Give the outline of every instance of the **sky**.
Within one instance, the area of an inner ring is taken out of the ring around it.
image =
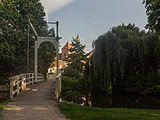
[[[144,5],[142,4],[143,0],[41,0],[43,6],[46,13],[46,19],[49,21],[59,21],[60,23],[60,30],[59,32],[62,39],[59,41],[62,48],[66,42],[71,42],[73,36],[75,38],[78,34],[81,40],[82,44],[86,45],[85,51],[88,52],[92,50],[92,41],[97,39],[98,37],[99,36],[105,33],[111,28],[119,25],[123,23],[127,25],[129,23],[133,23],[141,29],[144,29],[144,27],[147,23],[147,18]],[[54,26],[49,26],[52,27]]]

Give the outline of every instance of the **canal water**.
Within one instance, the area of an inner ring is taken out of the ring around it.
[[[116,95],[112,97],[112,107],[119,108],[136,108],[151,109],[160,109],[160,96],[156,96],[142,95]]]

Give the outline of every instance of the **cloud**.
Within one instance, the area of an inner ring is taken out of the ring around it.
[[[80,36],[80,40],[85,40],[85,38],[81,37]]]
[[[47,18],[49,14],[54,12],[58,10],[71,3],[77,0],[41,0],[41,2],[44,7],[45,13],[46,11],[47,16]]]

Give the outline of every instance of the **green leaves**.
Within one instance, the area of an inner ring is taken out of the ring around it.
[[[160,33],[160,9],[159,11],[160,5],[160,1],[158,0],[144,0],[143,3],[144,5],[145,3],[146,13],[148,16],[148,25],[147,23],[146,28],[148,28],[152,30],[154,30],[159,33]]]
[[[53,61],[56,55],[56,52],[54,47],[51,43],[47,42],[43,43],[40,47],[38,52],[39,52],[38,56],[39,56],[38,62],[39,60],[38,64],[39,62],[39,68],[38,66],[39,70],[39,73],[46,74],[48,71],[48,69]]]
[[[126,26],[125,25],[121,25],[113,28],[105,34],[100,36],[95,42],[94,40],[94,51],[90,61],[91,66],[90,64],[89,72],[91,91],[99,91],[109,93],[122,91],[123,92],[138,92],[142,89],[144,89],[150,86],[146,86],[146,84],[153,78],[150,78],[151,73],[156,73],[157,71],[158,59],[157,59],[159,55],[158,44],[156,40],[156,38],[153,33],[145,33],[144,31],[140,31],[139,28],[135,27],[135,25],[130,24]],[[132,90],[128,88],[132,88],[136,91],[129,91]],[[156,81],[155,77],[153,81]]]
[[[28,20],[30,20],[35,28],[39,36],[47,36],[48,34],[47,25],[45,20],[44,19],[45,14],[44,9],[42,5],[39,0],[3,0],[0,4],[0,29],[2,29],[3,34],[0,35],[0,64],[0,74],[6,74],[5,78],[18,74],[25,72],[26,72],[27,55],[27,51],[28,31]],[[34,41],[31,36],[34,34],[30,32],[30,62],[30,71],[31,73],[34,69],[33,70],[34,63]],[[53,53],[54,48],[53,46],[51,47],[46,46],[46,50],[44,50],[47,54],[48,59],[53,57],[54,51]],[[40,63],[44,66],[43,64],[47,64],[49,62],[50,65],[50,60],[47,61],[47,63],[42,63]],[[43,54],[44,57],[41,57],[43,60],[46,56],[44,56],[45,53],[41,52]],[[45,66],[41,71],[46,71],[46,70]],[[51,51],[53,54],[50,54]],[[50,52],[49,50],[50,48],[51,50]],[[9,63],[11,64],[6,64]]]
[[[72,40],[72,44],[71,42],[72,49],[71,47],[69,51],[70,53],[67,59],[65,60],[69,63],[69,67],[70,66],[74,69],[80,73],[78,74],[82,73],[84,64],[83,62],[85,61],[85,53],[84,51],[85,45],[82,45],[80,42],[79,36],[77,35],[78,36],[74,39],[73,37]]]

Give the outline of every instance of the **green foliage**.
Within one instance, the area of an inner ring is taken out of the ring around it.
[[[0,4],[0,30],[1,28],[3,34],[0,34],[0,69],[1,79],[7,78],[14,75],[26,72],[27,54],[27,50],[28,30],[28,21],[30,20],[37,32],[39,36],[48,36],[48,34],[51,34],[51,36],[54,36],[54,31],[53,29],[48,32],[47,28],[48,28],[45,20],[44,19],[45,14],[44,9],[42,5],[39,0],[3,0]],[[43,66],[44,69],[40,68],[40,73],[44,73],[46,72],[46,68],[55,54],[54,49],[55,51],[54,47],[47,43],[44,43],[42,47],[42,44],[39,51],[41,60],[39,63]],[[34,40],[31,36],[35,35],[31,31],[30,33],[30,59],[29,64],[30,62],[29,68],[29,72],[33,72],[34,68],[33,69],[34,63]],[[47,54],[44,56],[45,52]]]
[[[72,49],[71,47],[69,51],[70,53],[67,59],[65,60],[68,62],[68,66],[70,66],[70,68],[76,70],[74,71],[79,72],[79,75],[82,73],[84,65],[83,61],[85,60],[85,53],[84,51],[85,45],[82,45],[80,42],[79,35],[76,36],[78,37],[74,38],[76,39],[72,38],[72,44],[71,42]]]
[[[115,108],[104,108],[106,109],[100,108],[96,108],[92,107],[82,106],[76,104],[68,103],[70,102],[66,102],[64,103],[60,103],[59,106],[60,110],[64,113],[66,117],[72,120],[159,120],[160,116],[160,111],[158,110],[153,110],[137,109],[133,109]]]
[[[55,32],[54,28],[52,28],[48,31],[48,35],[51,37],[55,37]]]
[[[84,50],[85,46],[80,43],[80,40],[78,34],[77,36],[74,40],[74,37],[71,44],[72,46],[69,51],[70,53],[68,57],[66,60],[68,63],[68,65],[64,70],[62,82],[63,85],[62,90],[62,95],[63,99],[70,101],[72,101],[76,103],[82,103],[81,97],[84,92],[83,87],[83,83],[84,79],[81,75],[83,72],[85,58],[85,54]],[[72,84],[69,84],[70,83]]]
[[[158,85],[154,86],[150,88],[148,88],[142,92],[145,94],[150,95],[152,95],[159,96],[160,92],[160,86]]]
[[[160,1],[158,0],[143,0],[143,4],[145,4],[146,11],[148,18],[148,25],[147,23],[146,27],[152,30],[155,30],[160,33],[160,9],[159,11],[160,5]]]
[[[53,61],[50,65],[51,68],[55,67],[55,63],[54,65]],[[54,59],[55,59],[55,58],[54,57]]]
[[[49,66],[50,68],[51,62],[52,64],[54,59],[55,61],[56,52],[55,47],[49,42],[45,42],[43,43],[42,43],[40,47],[38,53],[39,51],[38,57],[39,55],[39,73],[46,74],[48,71]],[[51,37],[55,37],[55,33],[54,28],[52,28],[48,31],[47,36]]]
[[[48,67],[49,69],[50,65],[53,61],[56,55],[56,52],[52,44],[50,43],[43,43],[40,47],[38,53],[39,51],[39,73],[46,74],[48,71]]]
[[[75,103],[82,103],[81,97],[83,96],[82,93],[82,87],[80,81],[81,83],[82,78],[78,78],[66,76],[63,76],[62,79],[62,90],[61,95],[62,99],[69,101],[73,101]]]
[[[80,43],[80,40],[78,34],[77,36],[74,40],[74,38],[72,38],[72,44],[71,42],[72,47],[69,51],[70,53],[68,57],[66,60],[68,63],[68,65],[64,70],[62,82],[63,85],[62,90],[62,98],[66,100],[75,102],[76,103],[82,103],[82,101],[81,97],[84,96],[85,92],[84,87],[84,76],[82,76],[84,69],[84,62],[86,59],[85,53],[84,50],[85,46]],[[69,84],[70,83],[72,84]]]
[[[80,74],[80,72],[76,70],[70,65],[68,66],[64,69],[64,71],[63,75],[65,76],[74,77],[78,78]]]
[[[87,71],[89,72],[88,78],[86,80],[88,81],[92,98],[93,105],[99,102],[99,98],[102,96],[106,97],[111,95],[115,93],[140,93],[144,91],[144,90],[157,84],[159,84],[159,78],[157,77],[158,71],[159,49],[159,43],[156,36],[152,33],[147,33],[144,31],[140,31],[138,27],[130,24],[126,26],[122,24],[121,26],[114,27],[109,31],[105,34],[101,36],[93,43],[94,47],[94,51],[91,58],[89,67]],[[102,103],[106,99],[105,97],[103,101],[101,97]]]

